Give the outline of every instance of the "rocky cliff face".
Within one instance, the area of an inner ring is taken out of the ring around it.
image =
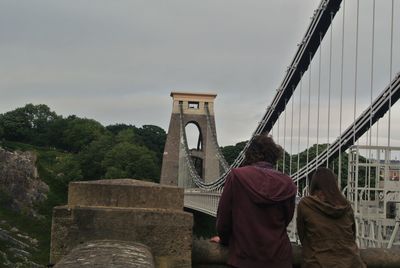
[[[0,194],[3,201],[2,203],[8,206],[15,211],[31,215],[36,217],[36,213],[34,209],[34,205],[45,200],[46,199],[49,188],[44,182],[39,179],[37,169],[35,165],[36,159],[36,155],[32,152],[11,152],[0,148]]]
[[[34,205],[47,199],[49,188],[38,176],[36,165],[36,155],[32,152],[11,152],[0,148],[0,205],[16,212],[30,216],[27,219],[38,216]],[[0,217],[0,267],[30,267],[34,268],[45,267],[32,261],[32,254],[39,250],[39,241],[35,238],[31,237],[31,235],[16,228],[12,223]]]

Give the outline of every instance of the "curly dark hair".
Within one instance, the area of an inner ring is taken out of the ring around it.
[[[255,136],[246,152],[245,157],[244,165],[250,165],[257,162],[265,161],[275,166],[278,161],[282,155],[283,151],[281,147],[275,143],[270,135],[266,134],[262,134]]]

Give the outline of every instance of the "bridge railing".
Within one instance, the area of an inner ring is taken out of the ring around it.
[[[184,202],[184,207],[191,209],[216,217],[217,213],[218,203],[222,192],[214,191],[216,192],[211,192],[205,191],[197,188],[195,189],[185,189]],[[288,235],[291,242],[296,243],[298,242],[295,221],[295,216],[287,228]]]
[[[214,192],[205,191],[197,188],[195,189],[185,189],[184,204],[185,207],[188,208],[205,213],[212,216],[216,217],[217,210],[219,199],[221,195],[221,191],[212,191]]]

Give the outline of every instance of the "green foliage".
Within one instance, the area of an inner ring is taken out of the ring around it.
[[[48,130],[47,134],[48,132],[47,138],[49,146],[64,150],[68,150],[69,148],[67,144],[65,144],[63,137],[64,136],[64,132],[67,130],[68,126],[68,119],[65,119],[61,117],[59,117],[49,123]]]
[[[6,113],[0,116],[0,126],[3,130],[3,135],[5,139],[13,141],[27,142],[29,143],[41,145],[46,145],[46,137],[49,124],[58,117],[56,113],[52,112],[48,106],[42,104],[38,105],[28,104],[25,106]]]
[[[4,128],[1,124],[0,127],[0,140],[4,139]],[[1,114],[0,117],[1,119]]]
[[[247,142],[248,141],[242,141],[244,142],[240,142],[233,146],[234,145],[224,146],[226,147],[221,147],[221,150],[225,158],[225,160],[229,163],[227,164],[232,164],[239,154],[243,149],[245,146]]]
[[[113,124],[115,125],[110,125],[106,126],[106,129],[112,133],[113,135],[117,135],[120,131],[131,128],[135,131],[133,132],[135,132],[137,128],[135,126],[123,124]]]
[[[80,168],[80,164],[75,155],[71,154],[67,154],[62,156],[57,157],[55,165],[53,167],[53,171],[55,174],[55,178],[63,185],[65,185],[66,190],[69,182],[74,181],[80,180],[83,178],[81,169]]]
[[[50,238],[51,220],[48,218],[39,219],[17,213],[10,210],[4,208],[0,206],[0,219],[4,219],[10,227],[15,227],[19,229],[19,230],[33,238],[37,239],[39,243],[37,249],[31,248],[27,249],[32,256],[30,259],[36,263],[44,265],[48,263],[49,259],[50,245]],[[2,245],[2,242],[0,240],[0,248],[10,247],[8,245]]]
[[[6,113],[0,117],[1,126],[3,129],[5,138],[11,140],[28,141],[28,137],[32,135],[32,129],[29,120],[21,108],[11,112]]]
[[[40,176],[52,188],[49,197],[52,205],[66,202],[66,187],[70,181],[81,179],[92,179],[128,177],[158,181],[161,167],[161,160],[166,134],[164,130],[156,126],[146,125],[141,128],[123,124],[112,125],[105,128],[98,122],[94,120],[72,116],[64,118],[51,111],[46,105],[39,105],[27,104],[26,106],[0,115],[0,138],[4,139],[2,146],[11,150],[32,150],[37,152],[38,158],[37,164]],[[73,154],[58,151],[54,148],[62,149]]]
[[[106,129],[118,137],[121,135],[131,135],[132,131],[134,133],[133,137],[126,137],[125,136],[125,141],[135,142],[134,143],[145,146],[149,149],[156,153],[157,162],[161,167],[162,157],[163,153],[167,134],[163,129],[157,126],[153,125],[144,125],[140,128],[131,125],[121,124],[117,124],[113,125],[106,126]],[[126,140],[130,138],[133,140]],[[117,140],[118,143],[121,140]]]
[[[119,167],[109,166],[106,171],[105,178],[109,179],[124,178],[128,178],[129,176],[127,171],[123,169],[121,168],[123,167]]]
[[[106,154],[113,147],[114,143],[112,134],[106,133],[100,137],[96,140],[92,141],[89,145],[84,147],[83,150],[78,153],[78,156],[82,173],[83,179],[87,180],[91,180],[100,179],[105,177],[106,169],[102,164]]]
[[[101,136],[82,149],[79,154],[82,172],[85,179],[114,178],[132,178],[159,181],[159,176],[161,168],[162,155],[166,134],[161,128],[154,126],[145,126],[139,129],[133,126],[125,125],[115,125],[106,127],[106,132]]]
[[[122,142],[117,144],[106,154],[102,164],[106,171],[105,178],[127,178],[142,179],[152,181],[157,181],[159,177],[159,173],[157,167],[155,155],[150,150],[143,146],[141,146],[127,142]]]
[[[141,137],[141,141],[143,145],[144,145],[148,148],[156,153],[160,159],[163,153],[167,134],[166,133],[163,129],[157,126],[151,125],[143,125],[142,128],[137,129],[137,134]]]
[[[116,134],[115,140],[117,143],[126,142],[131,143],[135,143],[135,133],[133,129],[132,128],[128,128],[123,130],[122,130]]]
[[[74,152],[78,152],[83,149],[83,147],[89,144],[93,141],[99,138],[105,133],[105,128],[98,122],[92,119],[80,118],[73,116],[71,116],[66,119],[67,127],[63,134],[63,142],[65,145],[67,150]]]

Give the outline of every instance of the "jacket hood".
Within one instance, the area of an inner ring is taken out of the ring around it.
[[[351,206],[348,202],[346,205],[333,205],[329,203],[321,201],[318,197],[312,196],[307,196],[302,199],[302,201],[305,205],[314,210],[317,210],[321,212],[329,217],[334,218],[339,218],[343,216],[350,208],[351,210]]]
[[[283,201],[295,196],[297,192],[297,188],[290,177],[274,169],[272,165],[266,162],[259,162],[249,166],[238,168],[233,170],[234,174],[238,177],[238,181],[243,190],[246,191],[254,203],[261,204],[270,204]]]

